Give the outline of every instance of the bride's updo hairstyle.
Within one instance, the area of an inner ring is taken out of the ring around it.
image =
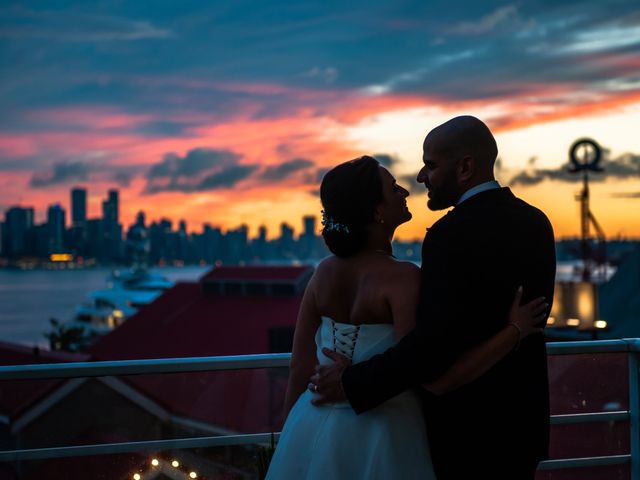
[[[375,220],[375,209],[383,200],[383,193],[378,161],[371,156],[363,156],[356,159],[340,164],[325,174],[320,187],[320,195],[323,208],[323,226],[322,235],[327,246],[332,253],[340,257],[349,257],[361,251],[367,244],[367,226]]]

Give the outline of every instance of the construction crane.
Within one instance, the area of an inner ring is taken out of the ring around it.
[[[583,138],[574,142],[571,147],[569,153],[571,165],[569,171],[573,173],[583,173],[583,189],[575,198],[580,202],[581,218],[581,253],[583,264],[582,280],[588,282],[592,280],[593,268],[593,263],[599,266],[606,266],[606,238],[603,230],[590,208],[589,179],[588,172],[602,172],[604,169],[598,165],[602,159],[602,149],[596,141],[588,138]],[[598,243],[596,251],[592,252],[590,241],[590,226],[594,227]],[[602,275],[606,275],[605,269],[601,269]]]

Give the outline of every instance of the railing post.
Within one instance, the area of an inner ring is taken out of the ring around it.
[[[640,480],[640,374],[638,356],[639,352],[633,350],[629,352],[629,360],[628,364],[629,372],[629,402],[630,424],[630,442],[631,464],[631,480]]]

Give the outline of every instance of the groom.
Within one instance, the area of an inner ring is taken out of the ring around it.
[[[538,296],[553,299],[555,268],[555,248],[552,228],[544,213],[514,196],[508,188],[501,188],[494,179],[493,170],[497,154],[496,142],[488,127],[474,116],[455,117],[428,133],[423,145],[423,166],[416,179],[428,189],[428,206],[432,211],[455,207],[429,229],[423,243],[420,299],[415,329],[389,350],[355,366],[334,352],[324,351],[337,362],[331,365],[318,367],[310,386],[321,395],[316,404],[347,399],[357,414],[370,410],[403,391],[437,379],[462,354],[489,338],[506,324],[508,311],[517,287],[524,286],[523,304]],[[423,393],[424,412],[432,458],[438,480],[460,480],[482,478],[518,480],[533,479],[538,462],[547,457],[549,430],[549,400],[545,341],[542,335],[526,337],[517,348],[479,379],[452,392],[437,396]]]

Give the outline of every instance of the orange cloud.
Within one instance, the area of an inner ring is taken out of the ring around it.
[[[393,94],[374,96],[358,92],[303,89],[270,84],[230,84],[215,82],[191,82],[180,79],[157,79],[186,87],[290,98],[292,102],[271,115],[259,115],[264,108],[264,101],[243,100],[233,113],[223,116],[216,112],[209,114],[188,111],[189,95],[177,89],[172,101],[179,107],[170,120],[191,124],[186,135],[148,136],[136,129],[145,123],[168,120],[160,114],[134,114],[103,107],[82,107],[50,109],[24,114],[43,124],[53,124],[55,128],[32,131],[0,132],[0,142],[4,158],[42,157],[44,170],[50,167],[52,158],[67,159],[93,152],[104,152],[105,156],[89,160],[115,167],[139,166],[141,172],[162,160],[165,154],[172,152],[182,156],[192,149],[204,147],[230,150],[242,156],[241,162],[270,166],[296,158],[310,159],[319,167],[328,167],[366,153],[342,140],[341,129],[385,112],[428,106],[444,111],[486,109],[490,102],[472,101],[452,102],[435,97]],[[190,193],[168,192],[150,196],[141,195],[146,181],[140,175],[127,187],[121,187],[123,224],[131,224],[138,209],[146,210],[149,220],[164,217],[187,220],[192,229],[199,230],[201,222],[209,222],[229,229],[246,222],[254,228],[265,222],[274,235],[280,222],[287,221],[295,225],[303,214],[318,214],[319,199],[310,193],[318,187],[294,177],[276,184],[266,184],[258,178],[250,178],[238,184],[238,188],[212,192]],[[495,114],[487,122],[497,131],[515,130],[542,123],[564,119],[593,117],[602,112],[610,112],[640,101],[640,92],[633,91],[612,93],[607,96],[574,91],[567,85],[532,85],[525,97],[516,95],[495,100]],[[4,171],[2,181],[3,188],[0,203],[5,206],[19,202],[35,206],[42,216],[46,205],[60,200],[68,208],[69,184],[43,189],[25,189],[33,172]],[[402,228],[398,234],[406,238],[421,238],[425,228],[439,216],[426,211],[423,198],[417,195],[410,199],[417,218],[411,224]],[[88,186],[90,195],[90,215],[100,215],[100,202],[107,189],[118,185],[111,178],[97,175]],[[558,233],[574,231],[568,215],[554,215]],[[631,67],[637,66],[638,59],[615,59]],[[640,224],[631,230],[640,234]]]

